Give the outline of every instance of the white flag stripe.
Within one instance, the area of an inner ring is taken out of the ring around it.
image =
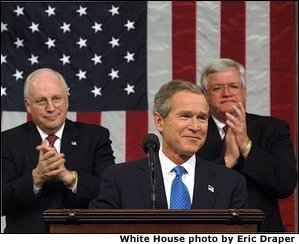
[[[102,112],[101,115],[101,125],[109,129],[110,133],[110,138],[112,142],[112,147],[114,154],[116,163],[124,162],[125,161],[126,151],[126,128],[126,113],[122,111],[112,111],[110,112]]]
[[[198,1],[197,4],[197,16],[196,14],[197,22],[197,41],[196,39],[197,47],[197,84],[201,83],[200,82],[200,78],[203,67],[209,62],[216,58],[220,57],[220,5],[219,1],[215,2],[209,1],[208,2],[204,1]]]
[[[16,112],[2,111],[1,126],[1,131],[4,131],[12,128],[26,122],[27,120],[27,114],[24,112]]]
[[[247,1],[246,4],[246,63],[248,96],[247,103],[247,112],[256,113],[262,115],[270,115],[270,76],[269,72],[270,68],[269,54],[270,47],[269,6],[269,2],[262,1],[256,2]]]
[[[171,31],[171,1],[157,2],[152,2],[152,1],[148,3],[148,23],[147,56],[148,68],[147,72],[148,84],[148,104],[149,132],[157,133],[153,122],[152,111],[154,95],[162,85],[172,79],[172,49],[171,42],[172,38]]]
[[[75,112],[68,112],[67,114],[67,118],[71,120],[72,121],[76,121],[77,119],[77,113]]]

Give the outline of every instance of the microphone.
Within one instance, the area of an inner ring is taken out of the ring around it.
[[[157,158],[157,154],[159,150],[160,146],[159,140],[157,136],[155,134],[151,133],[145,136],[143,140],[143,149],[148,155],[148,160],[151,172],[151,191],[152,189],[151,196],[151,205],[152,209],[155,209],[156,202],[155,185],[155,167]]]
[[[155,134],[151,133],[150,133],[146,135],[143,140],[143,151],[144,149],[145,153],[147,153],[151,150],[154,150],[152,151],[157,152],[159,149],[160,145],[158,137]]]

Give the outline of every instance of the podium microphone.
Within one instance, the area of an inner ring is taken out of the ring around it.
[[[160,145],[158,137],[155,134],[151,133],[145,136],[143,140],[143,149],[148,155],[148,160],[151,172],[151,190],[152,188],[151,197],[151,205],[152,209],[155,209],[156,202],[155,185],[155,167],[157,156],[158,150],[159,152]]]

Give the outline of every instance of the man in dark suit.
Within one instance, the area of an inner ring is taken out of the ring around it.
[[[234,171],[223,166],[214,165],[203,160],[194,155],[205,142],[208,124],[209,110],[206,98],[203,92],[198,86],[186,81],[172,81],[163,85],[155,96],[154,105],[154,119],[155,125],[162,137],[162,147],[157,154],[158,158],[155,168],[155,189],[156,195],[155,208],[159,209],[178,208],[206,209],[217,208],[225,209],[228,208],[246,208],[247,196],[245,179],[242,175]],[[91,201],[90,208],[140,209],[148,209],[152,207],[151,195],[152,191],[151,184],[151,171],[147,158],[131,162],[114,165],[105,170],[99,191],[98,198]],[[174,199],[173,183],[177,177],[173,169],[178,166],[182,166],[186,172],[179,176],[183,182],[183,187],[188,196],[188,201],[187,207],[178,207],[172,202],[180,198]]]
[[[246,92],[246,80],[244,67],[240,64],[230,59],[218,59],[206,66],[201,77],[201,87],[206,90],[211,112],[206,142],[197,154],[202,158],[216,162],[225,164],[228,168],[232,168],[242,174],[246,177],[248,192],[248,207],[260,209],[265,212],[265,219],[260,227],[259,231],[264,232],[280,232],[284,231],[279,210],[278,199],[288,197],[295,190],[297,179],[296,162],[292,143],[290,138],[289,127],[287,123],[280,119],[266,116],[262,116],[246,113],[245,108],[247,95]],[[228,128],[226,134],[223,130],[224,126]]]
[[[89,201],[97,195],[99,182],[106,167],[115,163],[109,135],[109,131],[103,127],[75,122],[66,119],[68,104],[67,86],[65,80],[59,73],[47,68],[43,68],[35,71],[27,77],[24,87],[25,105],[28,113],[33,117],[31,121],[1,133],[2,145],[2,214],[6,216],[6,233],[45,233],[46,229],[42,216],[44,210],[52,208],[88,208]],[[49,138],[55,138],[53,141]]]

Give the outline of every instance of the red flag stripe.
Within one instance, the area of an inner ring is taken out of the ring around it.
[[[293,139],[296,132],[295,129],[295,113],[296,115],[295,105],[296,89],[295,91],[296,77],[296,65],[295,20],[295,2],[289,1],[284,2],[271,2],[270,7],[270,15],[271,17],[270,21],[271,49],[270,55],[271,67],[271,115],[283,118],[284,119],[289,122],[292,132]],[[287,80],[289,82],[285,85]]]
[[[27,121],[31,121],[32,119],[32,118],[31,114],[27,113]]]
[[[146,155],[143,151],[142,146],[142,141],[145,135],[147,134],[148,130],[148,111],[127,111],[126,114],[126,160],[132,160],[140,158],[147,156]]]
[[[172,2],[172,42],[173,64],[173,79],[184,79],[196,83],[196,1],[185,1],[183,2]]]
[[[77,112],[77,121],[83,122],[91,124],[95,124],[100,125],[101,123],[101,112]]]
[[[295,116],[296,112],[295,99],[296,95],[295,91],[296,77],[295,78],[296,70],[296,62],[295,29],[296,31],[295,22],[295,2],[289,1],[284,2],[270,2],[270,41],[270,55],[271,99],[271,115],[285,119],[289,123],[294,144],[296,143],[295,136],[296,130],[295,123]],[[280,201],[280,207],[285,227],[290,231],[295,231],[295,217],[294,212],[296,213],[295,201],[294,197],[296,193],[294,193],[290,198]]]
[[[221,48],[220,52],[221,52],[220,56],[224,58],[230,58],[239,62],[245,66],[245,36],[246,32],[245,27],[245,21],[246,17],[245,12],[245,1],[222,1],[221,4]]]

